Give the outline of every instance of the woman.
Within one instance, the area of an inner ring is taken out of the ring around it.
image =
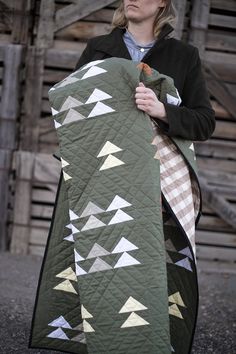
[[[76,66],[76,70],[90,61],[114,57],[118,57],[142,62],[161,73],[172,77],[182,102],[180,106],[169,102],[160,102],[152,89],[145,87],[141,81],[136,89],[135,97],[137,108],[147,113],[155,123],[156,132],[161,147],[166,136],[181,138],[189,140],[206,140],[210,138],[215,128],[215,113],[211,106],[202,70],[198,49],[194,46],[171,37],[171,33],[174,29],[175,17],[175,10],[171,0],[123,0],[114,14],[111,33],[90,39]],[[183,228],[189,237],[190,243],[194,252],[193,257],[189,254],[189,259],[196,258],[195,243],[195,227],[190,236],[176,215],[174,215],[170,207],[172,202],[168,203],[167,193],[163,187],[162,196],[164,229],[167,251],[174,251],[176,238],[182,239],[178,247],[183,249],[183,255],[188,249],[189,243],[183,240]],[[178,321],[181,314],[173,313],[170,317],[170,333],[172,341],[172,351],[183,354],[191,352],[197,317],[198,301],[198,286],[190,278],[188,286],[192,288],[193,308],[195,312],[192,318],[187,320],[194,322],[192,327],[189,323],[189,332],[187,333]],[[200,216],[197,212],[197,208],[201,208],[196,201],[199,196],[198,186],[191,177],[191,172],[188,176],[189,187],[192,191],[192,201],[192,218],[197,224]],[[173,280],[177,275],[172,267],[173,257],[173,252],[170,260],[168,253],[167,265],[169,281],[169,294],[174,293]],[[190,204],[186,205],[184,192],[180,191],[180,202],[190,210]],[[175,237],[171,237],[169,225],[175,226]],[[174,150],[173,143],[168,141],[169,152]],[[189,273],[186,264],[184,272]],[[181,265],[180,261],[174,264]],[[162,156],[163,162],[166,156]],[[176,149],[175,154],[179,156]]]
[[[53,217],[40,277],[31,330],[29,347],[54,349],[77,353],[149,353],[166,353],[187,354],[191,352],[198,310],[198,289],[195,244],[195,226],[200,216],[201,202],[199,186],[196,178],[192,140],[207,140],[211,135],[215,126],[214,112],[210,105],[197,48],[170,37],[174,15],[172,3],[168,0],[124,0],[115,13],[113,21],[114,28],[110,34],[93,38],[89,42],[76,67],[77,71],[51,89],[50,94],[55,122],[60,142],[62,170]],[[157,83],[169,76],[176,96],[165,94],[166,100],[159,100],[155,92]],[[130,104],[129,98],[141,76],[144,82],[140,82],[133,96],[135,104]],[[117,89],[113,83],[122,84],[123,91]],[[126,74],[130,74],[132,83],[127,84]],[[143,62],[137,65],[124,59]],[[68,237],[64,228],[70,229],[72,233]],[[151,79],[153,83],[153,89],[147,87]],[[163,209],[162,213],[159,202],[160,194]],[[58,278],[67,279],[60,283]],[[91,69],[94,75],[87,75]]]
[[[140,60],[156,70],[173,78],[176,87],[182,100],[182,106],[180,107],[167,103],[162,104],[155,96],[150,89],[146,89],[141,85],[137,89],[136,101],[138,108],[146,112],[160,123],[166,134],[170,136],[179,136],[186,139],[197,140],[205,140],[209,139],[215,128],[215,114],[209,101],[209,98],[201,68],[201,63],[198,51],[196,47],[173,38],[169,38],[169,35],[174,29],[171,24],[174,20],[174,11],[172,1],[168,0],[124,0],[114,14],[113,23],[114,29],[110,34],[96,37],[89,40],[86,49],[82,54],[76,66],[77,69],[88,62],[94,60],[112,57]]]

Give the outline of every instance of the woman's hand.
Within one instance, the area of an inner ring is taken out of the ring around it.
[[[136,99],[137,108],[145,112],[149,115],[160,119],[166,122],[168,122],[164,104],[158,100],[157,96],[156,95],[152,89],[145,87],[145,85],[144,84],[140,82],[138,87],[136,89],[135,99]]]

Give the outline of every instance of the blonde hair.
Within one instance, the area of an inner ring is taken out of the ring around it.
[[[155,20],[154,25],[154,37],[158,37],[162,27],[167,23],[168,23],[173,27],[175,28],[177,20],[177,11],[173,4],[172,0],[166,0],[166,6],[162,8],[161,9],[158,13]],[[113,28],[118,27],[122,28],[126,28],[128,24],[128,20],[125,16],[124,8],[124,4],[122,0],[120,6],[116,9],[113,16],[112,25]]]

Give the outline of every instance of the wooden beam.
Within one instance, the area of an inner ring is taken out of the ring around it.
[[[39,48],[48,48],[53,46],[54,33],[53,29],[54,25],[55,3],[55,1],[54,0],[41,0],[40,7],[40,16],[38,29],[37,34],[36,46]]]
[[[114,3],[114,0],[101,0],[91,1],[85,0],[81,0],[76,3],[77,4],[72,4],[65,7],[57,11],[55,19],[54,32],[56,32],[61,29],[87,16],[94,12]]]
[[[181,39],[184,27],[185,18],[187,2],[186,0],[174,0],[174,5],[177,11],[178,16],[177,19],[177,23],[174,32],[174,37],[177,39]]]
[[[225,198],[220,195],[219,190],[209,185],[204,178],[200,177],[199,179],[201,187],[203,198],[203,199],[219,216],[223,218],[223,220],[233,227],[236,231],[236,210]]]
[[[236,103],[235,98],[228,89],[227,87],[219,76],[207,61],[203,60],[203,64],[205,71],[207,81],[207,85],[210,92],[221,104],[232,116],[232,117],[236,119]]]

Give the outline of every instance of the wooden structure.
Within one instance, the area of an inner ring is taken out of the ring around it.
[[[51,86],[72,72],[79,57],[85,47],[88,38],[109,32],[111,28],[110,24],[114,10],[120,1],[102,0],[91,1],[83,0],[0,0],[0,9],[2,14],[0,18],[0,91],[1,95],[0,118],[1,135],[0,146],[0,182],[2,187],[0,193],[1,202],[0,209],[2,215],[0,237],[2,249],[10,248],[11,252],[20,253],[43,254],[51,219],[60,168],[58,161],[51,156],[57,148],[57,139],[51,116],[47,93]],[[201,184],[204,198],[203,213],[198,228],[196,238],[198,259],[217,261],[218,266],[235,263],[236,239],[236,118],[235,100],[236,92],[236,39],[235,35],[236,23],[235,19],[236,5],[234,0],[184,0],[175,2],[179,15],[175,36],[198,47],[201,57],[213,108],[215,109],[217,121],[216,129],[211,139],[206,142],[195,142]]]

